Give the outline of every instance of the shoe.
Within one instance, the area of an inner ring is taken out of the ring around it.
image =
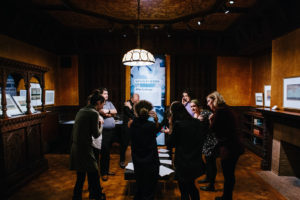
[[[108,179],[108,175],[102,175],[102,177],[101,177],[103,181],[107,181]]]
[[[208,186],[204,186],[200,187],[201,190],[206,191],[215,191],[215,189],[214,185],[210,185]]]
[[[208,183],[210,182],[206,179],[201,179],[203,180],[200,180],[197,182],[201,184],[202,183]]]
[[[119,164],[120,168],[124,169],[125,167],[125,162],[120,162]]]
[[[113,172],[108,172],[108,175],[113,176],[116,174]]]

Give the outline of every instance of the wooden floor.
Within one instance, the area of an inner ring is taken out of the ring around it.
[[[8,199],[15,200],[66,200],[71,199],[75,178],[75,173],[68,170],[69,160],[69,155],[63,154],[49,154],[45,156],[49,162],[49,170],[42,174],[15,193]],[[239,160],[236,172],[236,185],[234,193],[234,199],[257,200],[283,200],[285,198],[257,175],[256,172],[260,170],[260,158],[250,152],[246,152]],[[103,188],[108,200],[125,200],[133,199],[133,194],[128,194],[128,181],[125,181],[123,171],[118,165],[119,156],[116,153],[111,156],[111,171],[117,172],[115,176],[110,176],[108,182],[101,182]],[[180,194],[177,185],[175,181],[170,181],[163,185],[163,183],[159,184],[159,192],[157,192],[156,199],[171,199],[180,200]],[[216,183],[217,192],[200,192],[201,199],[210,200],[214,200],[215,197],[222,195],[223,177],[220,168],[220,163],[218,159],[218,173]],[[88,200],[87,182],[84,186],[83,198]]]

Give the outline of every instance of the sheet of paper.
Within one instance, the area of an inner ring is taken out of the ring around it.
[[[175,171],[171,169],[164,166],[160,165],[159,171],[159,175],[162,177],[170,174]]]
[[[170,157],[169,154],[161,153],[159,153],[159,157],[162,158],[166,158]]]
[[[170,151],[166,149],[165,149],[158,149],[158,152],[161,153],[166,153]]]
[[[134,167],[132,162],[128,163],[126,167],[125,168],[125,169],[134,170]]]
[[[160,160],[161,165],[162,164],[166,164],[171,165],[172,164],[172,160]]]

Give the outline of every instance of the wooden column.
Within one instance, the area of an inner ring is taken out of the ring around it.
[[[26,114],[32,114],[31,110],[31,106],[30,93],[30,78],[31,78],[29,74],[30,73],[27,73],[26,78],[24,81],[25,81],[26,95],[26,100],[27,106],[26,104],[27,109]]]
[[[42,91],[42,112],[45,112],[45,86],[44,75],[41,75],[40,81],[41,79],[40,83]]]
[[[7,109],[6,94],[6,84],[7,80],[6,80],[7,78],[6,73],[4,69],[2,69],[1,72],[2,74],[0,83],[1,85],[1,97],[2,113],[2,118],[8,118],[7,113]]]

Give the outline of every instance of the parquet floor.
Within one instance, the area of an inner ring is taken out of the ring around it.
[[[9,198],[11,200],[66,200],[71,199],[72,195],[73,186],[75,182],[75,172],[68,170],[69,160],[69,155],[63,154],[47,154],[46,157],[49,163],[49,170],[45,172],[38,177],[27,184]],[[285,198],[257,175],[256,172],[260,170],[260,158],[250,152],[246,152],[239,160],[236,172],[236,185],[234,193],[234,199],[253,200],[284,200]],[[116,153],[111,156],[111,171],[116,172],[116,176],[110,176],[108,182],[100,182],[103,188],[108,200],[129,200],[133,199],[133,194],[128,194],[128,181],[125,181],[123,171],[118,165],[119,156]],[[180,193],[175,181],[170,181],[164,186],[160,183],[156,199],[163,200],[171,199],[180,200]],[[223,182],[223,177],[220,168],[220,163],[218,159],[218,173],[216,181],[216,186],[217,192],[207,192],[201,191],[200,194],[201,199],[210,200],[214,200],[215,196],[220,196],[222,192]],[[83,199],[88,199],[87,183],[85,182],[83,195]]]

